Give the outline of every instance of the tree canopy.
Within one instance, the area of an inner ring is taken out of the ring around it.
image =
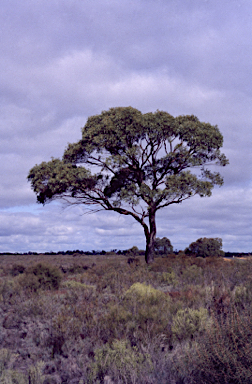
[[[185,253],[190,255],[201,256],[199,257],[219,256],[224,256],[224,252],[220,249],[222,249],[222,239],[220,238],[209,238],[203,237],[205,238],[200,238],[194,242],[191,243],[187,249],[186,247]]]
[[[194,115],[174,117],[163,111],[159,111],[142,114],[139,110],[129,107],[117,107],[88,118],[87,122],[82,131],[82,139],[78,142],[67,146],[62,159],[56,159],[36,165],[29,171],[28,178],[37,197],[37,202],[44,204],[55,199],[64,199],[71,203],[83,204],[85,208],[96,212],[103,209],[129,215],[142,225],[146,238],[146,262],[152,262],[154,258],[154,244],[156,236],[156,212],[161,209],[170,205],[179,203],[195,195],[210,196],[214,185],[223,185],[223,179],[218,172],[214,172],[207,167],[210,163],[225,166],[228,162],[227,158],[219,151],[223,144],[223,138],[217,126],[202,122]]]
[[[169,239],[165,237],[161,238],[163,239],[157,237],[155,240],[154,244],[154,248],[155,252],[161,255],[165,255],[173,253],[173,247]]]

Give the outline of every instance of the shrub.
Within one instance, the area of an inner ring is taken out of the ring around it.
[[[168,272],[163,272],[161,275],[161,283],[164,283],[176,287],[178,283],[178,280],[176,275],[174,271],[172,270]]]
[[[184,269],[182,273],[182,277],[183,283],[190,284],[198,284],[201,282],[202,282],[203,275],[203,271],[201,267],[198,267],[194,264]]]
[[[170,308],[171,301],[170,297],[163,292],[156,289],[149,285],[139,283],[135,283],[125,293],[123,302],[122,303],[124,310],[131,314],[131,333],[137,335],[137,338],[140,339],[146,343],[151,343],[153,338],[162,333],[166,335],[169,340],[171,335],[170,328],[171,313]]]
[[[14,264],[11,269],[10,272],[10,273],[12,276],[16,276],[20,274],[24,273],[25,269],[26,268],[22,265],[20,264]]]
[[[3,301],[4,304],[14,304],[19,301],[20,301],[20,297],[21,293],[20,286],[16,278],[11,278],[13,279],[4,279],[0,281],[0,301]]]
[[[139,250],[138,247],[134,246],[132,248],[128,249],[126,255],[131,257],[135,257],[139,254]]]
[[[42,369],[45,363],[38,361],[35,366],[30,366],[28,370],[27,374],[22,373],[12,369],[13,364],[15,360],[18,356],[17,354],[12,354],[9,350],[5,349],[0,349],[0,380],[1,384],[43,384],[44,380],[44,376],[42,374]]]
[[[140,283],[134,283],[126,292],[124,298],[127,300],[133,300],[138,302],[139,303],[145,303],[150,305],[157,304],[160,300],[161,299],[165,297],[164,293],[154,288],[150,285],[148,285]]]
[[[252,323],[249,313],[239,316],[237,312],[233,311],[220,323],[219,319],[215,319],[212,325],[202,337],[198,341],[194,346],[194,350],[188,353],[186,357],[187,364],[184,369],[190,372],[191,379],[190,383],[213,384],[221,384],[225,383],[230,384],[252,384],[252,342],[251,338],[252,330]]]
[[[95,297],[95,295],[96,291],[95,286],[88,285],[74,280],[66,280],[68,281],[64,281],[61,286],[77,292],[80,295],[87,300],[88,300]]]
[[[149,355],[144,355],[138,351],[136,347],[131,347],[128,341],[124,340],[113,340],[111,347],[108,343],[102,347],[95,350],[95,362],[92,364],[89,379],[89,383],[94,383],[96,378],[103,381],[105,375],[110,375],[115,382],[118,383],[132,384],[137,382],[137,379],[142,372],[146,373],[152,369],[151,363]]]
[[[23,284],[25,288],[29,288],[33,291],[36,291],[41,288],[45,290],[58,289],[62,278],[62,276],[58,268],[47,264],[39,263],[29,268],[25,272],[25,277],[23,280]]]
[[[218,238],[200,238],[195,242],[191,243],[187,249],[186,247],[185,253],[189,255],[194,255],[202,257],[217,256],[224,256],[224,252],[221,250],[222,246],[222,239]]]
[[[207,309],[201,308],[198,310],[187,308],[178,310],[176,315],[173,318],[172,331],[176,338],[181,341],[188,338],[192,339],[195,333],[204,331],[210,323]]]
[[[37,292],[40,287],[40,285],[39,281],[37,277],[31,273],[25,273],[18,277],[18,282],[21,287],[27,292]]]
[[[161,238],[156,238],[154,245],[155,252],[160,255],[165,255],[172,254],[173,252],[173,247],[169,239],[165,237]]]
[[[84,272],[82,271],[88,270],[89,267],[88,266],[80,265],[72,265],[68,270],[69,273],[72,274],[80,274]]]

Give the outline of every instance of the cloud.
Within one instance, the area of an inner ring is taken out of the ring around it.
[[[251,250],[250,220],[252,155],[250,147],[252,138],[251,121],[251,76],[250,63],[252,55],[252,46],[250,37],[252,5],[248,0],[210,1],[121,0],[103,1],[53,0],[49,2],[25,0],[21,3],[16,0],[4,0],[1,5],[0,14],[2,38],[0,42],[1,53],[0,64],[1,81],[0,104],[0,146],[1,176],[0,197],[1,233],[0,242],[2,250],[23,250],[128,248],[134,245],[144,248],[144,238],[142,228],[130,219],[105,212],[84,216],[74,209],[61,210],[57,204],[34,209],[35,197],[26,178],[30,168],[53,157],[61,157],[68,142],[77,142],[81,137],[80,128],[84,126],[88,117],[114,106],[132,106],[146,112],[158,109],[167,111],[175,116],[181,114],[195,114],[200,120],[218,125],[224,137],[224,152],[230,160],[230,165],[218,171],[224,175],[225,186],[215,191],[210,199],[194,199],[163,211],[158,216],[158,234],[169,237],[176,248],[184,248],[191,242],[202,236],[221,236],[224,242],[224,249],[235,250]]]

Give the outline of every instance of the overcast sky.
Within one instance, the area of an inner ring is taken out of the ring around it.
[[[23,0],[2,0],[0,10],[1,48],[0,65],[1,92],[0,97],[0,172],[1,176],[0,195],[0,252],[55,251],[71,249],[94,250],[126,249],[135,245],[143,249],[145,245],[144,233],[141,226],[131,218],[121,216],[115,213],[102,212],[84,216],[81,208],[64,208],[59,204],[38,205],[26,177],[31,167],[54,157],[61,157],[67,144],[81,139],[81,129],[89,116],[116,106],[132,106],[144,112],[163,110],[175,116],[182,114],[194,114],[202,121],[217,125],[224,137],[223,151],[230,160],[230,165],[219,170],[224,177],[224,186],[215,188],[210,198],[194,198],[159,212],[157,220],[158,237],[166,236],[170,239],[175,249],[183,249],[200,237],[222,237],[224,251],[252,252],[251,210],[252,200],[252,38],[252,0]]]

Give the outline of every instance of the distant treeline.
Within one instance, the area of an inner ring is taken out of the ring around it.
[[[0,252],[0,255],[41,255],[39,254],[48,255],[72,255],[76,254],[83,255],[105,255],[113,253],[113,254],[124,255],[128,256],[131,250],[132,249],[121,250],[113,249],[109,251],[102,250],[98,250],[86,251],[80,250],[76,249],[78,250],[71,250],[54,252],[54,251],[47,252],[41,253],[43,252],[31,252],[33,251],[25,252]],[[243,252],[224,252],[224,256],[227,257],[242,257],[251,256],[252,252],[245,253]],[[143,256],[146,252],[143,250],[137,250],[137,255]],[[172,253],[177,254],[181,252],[182,251],[175,251]]]
[[[80,250],[76,249],[78,250],[71,250],[54,252],[54,251],[47,252],[41,253],[43,252],[35,252],[31,251],[27,252],[0,252],[0,255],[39,255],[41,254],[46,255],[72,255],[76,254],[85,255],[104,255],[112,253],[115,253],[119,255],[127,254],[130,250],[122,250],[112,249],[111,251],[99,250],[86,251]],[[139,250],[138,254],[144,254],[145,251],[143,251]]]

